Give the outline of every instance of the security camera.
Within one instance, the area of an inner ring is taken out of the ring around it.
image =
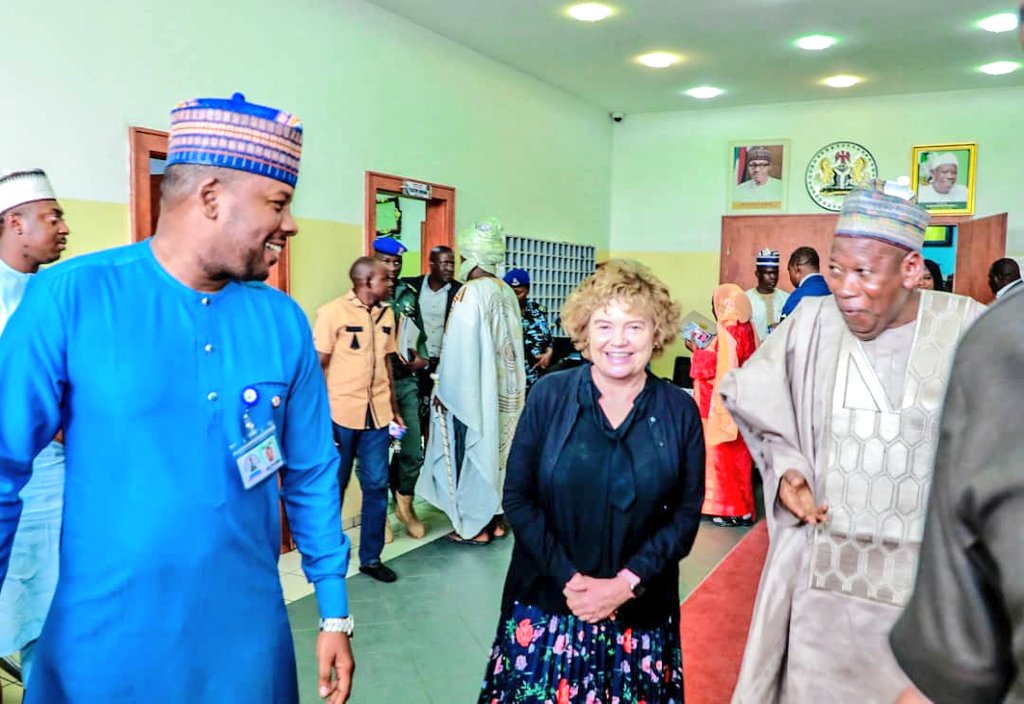
[[[610,118],[616,123],[620,123],[625,119],[625,114],[621,112],[610,112]]]

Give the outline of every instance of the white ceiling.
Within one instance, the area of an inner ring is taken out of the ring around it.
[[[680,110],[862,96],[1024,85],[1024,69],[996,78],[979,73],[976,66],[998,60],[1023,60],[1019,31],[994,34],[975,28],[975,22],[994,13],[1017,11],[1016,0],[606,0],[618,13],[596,24],[571,20],[563,13],[572,0],[371,0],[374,4],[604,109],[629,113]],[[668,69],[652,70],[633,62],[635,56],[655,49],[683,54],[687,60]],[[826,34],[840,38],[840,44],[819,53],[795,49],[793,40],[807,34]],[[819,85],[820,79],[838,73],[859,75],[866,80],[855,88],[839,90]],[[702,101],[682,95],[682,90],[707,83],[727,90],[720,98]]]

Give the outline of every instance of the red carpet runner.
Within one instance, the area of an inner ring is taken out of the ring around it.
[[[767,527],[763,519],[729,552],[725,558],[684,601],[679,609],[684,668],[685,704],[728,704],[738,676],[760,575],[768,547]]]

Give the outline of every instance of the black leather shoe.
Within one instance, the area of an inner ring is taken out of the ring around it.
[[[392,583],[396,581],[398,577],[396,573],[384,564],[379,562],[371,564],[360,566],[359,571],[378,581],[386,583]]]

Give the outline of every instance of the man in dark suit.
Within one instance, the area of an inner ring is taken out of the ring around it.
[[[832,294],[820,270],[820,257],[813,247],[803,246],[796,249],[790,256],[787,269],[792,284],[794,288],[782,309],[781,320],[792,314],[800,300],[804,297],[826,296]]]
[[[988,277],[990,289],[998,301],[1010,294],[1024,289],[1024,282],[1022,282],[1020,269],[1016,260],[1009,258],[1003,258],[994,262],[990,269]]]
[[[405,277],[400,280],[416,292],[418,315],[417,323],[424,334],[424,343],[429,361],[427,378],[436,367],[439,359],[444,330],[454,297],[463,284],[454,280],[455,264],[454,253],[450,247],[440,245],[431,249],[429,257],[429,272],[426,276]]]

